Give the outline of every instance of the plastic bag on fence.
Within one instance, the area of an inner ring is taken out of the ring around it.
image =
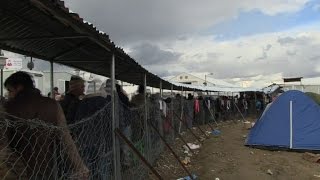
[[[201,148],[200,147],[200,145],[198,145],[191,143],[187,143],[189,147],[193,150]]]
[[[192,178],[189,176],[185,176],[187,177],[176,179],[179,180],[188,180],[197,179],[197,176],[194,174],[192,174]]]
[[[212,131],[212,134],[216,136],[219,136],[221,133],[222,132],[216,129]]]

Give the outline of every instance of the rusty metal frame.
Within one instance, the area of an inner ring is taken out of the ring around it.
[[[149,121],[148,122],[148,123],[156,132],[159,136],[161,140],[162,140],[173,155],[175,158],[177,160],[184,170],[192,180],[194,179],[192,175],[189,171],[184,165],[181,161],[178,156],[166,141],[161,135],[157,128]]]

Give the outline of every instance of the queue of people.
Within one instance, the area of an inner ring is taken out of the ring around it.
[[[63,96],[59,93],[58,88],[54,88],[52,96],[46,97],[42,96],[39,90],[35,88],[33,81],[30,75],[24,72],[18,72],[13,74],[5,81],[4,86],[8,91],[9,99],[3,105],[6,116],[12,122],[24,120],[29,123],[30,120],[39,124],[44,123],[58,127],[61,131],[48,132],[45,128],[36,130],[25,125],[21,126],[10,126],[6,132],[7,139],[9,139],[9,147],[20,155],[27,169],[26,176],[38,179],[54,179],[51,171],[56,167],[52,158],[55,148],[53,142],[58,142],[60,149],[64,149],[64,155],[59,158],[64,158],[64,169],[57,169],[57,176],[66,176],[66,168],[73,173],[67,175],[79,179],[106,179],[107,175],[103,171],[111,170],[113,165],[104,155],[112,151],[112,133],[111,110],[110,104],[111,100],[111,80],[107,80],[101,87],[97,93],[85,95],[85,81],[77,76],[72,76],[69,83],[69,89]],[[154,95],[150,96],[147,101],[153,104],[155,111],[149,111],[148,118],[154,121],[162,133],[171,134],[171,131],[180,132],[183,125],[170,108],[174,107],[177,114],[185,122],[185,126],[190,128],[194,125],[209,123],[216,121],[230,119],[230,115],[240,111],[246,116],[254,104],[250,102],[250,98],[245,96],[235,97],[222,96],[217,98],[206,96],[193,97],[190,93],[185,99],[178,93],[175,98],[171,97],[164,99]],[[120,85],[116,83],[117,115],[120,120],[119,129],[135,144],[139,144],[143,140],[145,131],[144,126],[145,115],[143,111],[145,91],[144,86],[140,85],[136,94],[130,101],[127,95]],[[120,146],[122,166],[124,170],[130,169],[132,158],[128,152],[128,147],[121,142]],[[262,103],[255,102],[256,109],[262,110]],[[82,120],[90,118],[89,122]],[[34,170],[39,171],[35,175]]]
[[[103,84],[98,92],[94,94],[85,95],[85,81],[81,78],[77,76],[72,76],[69,83],[69,89],[63,96],[59,93],[58,88],[54,88],[53,95],[50,94],[46,97],[42,96],[40,91],[35,88],[32,77],[27,72],[16,72],[5,81],[4,85],[8,92],[8,99],[1,104],[6,114],[4,118],[8,119],[13,122],[24,121],[25,125],[21,126],[10,126],[6,132],[5,136],[9,139],[9,147],[20,156],[26,168],[26,176],[32,179],[55,179],[56,177],[65,176],[72,177],[76,179],[105,179],[110,176],[104,174],[107,169],[112,169],[112,161],[104,159],[98,160],[98,153],[105,154],[112,150],[112,137],[111,107],[109,106],[106,111],[103,127],[94,126],[100,119],[92,120],[90,129],[86,123],[81,124],[81,120],[92,116],[111,102],[111,82],[109,79]],[[116,83],[116,93],[118,105],[117,112],[119,116],[127,115],[124,117],[120,117],[120,129],[130,140],[132,135],[131,124],[131,107],[140,107],[143,97],[144,89],[140,87],[137,95],[131,103],[128,97],[120,85]],[[128,148],[121,142],[121,152],[123,167],[129,169],[129,160]],[[50,125],[63,129],[53,133],[48,129],[40,126],[44,124]],[[63,149],[64,154],[59,156],[55,161],[53,156],[56,148]],[[55,174],[51,172],[55,169],[56,164],[59,160],[69,167],[57,168]],[[35,122],[38,127],[34,128],[29,125],[30,121]],[[93,139],[103,135],[103,140],[99,139]],[[91,118],[102,118],[99,116]],[[101,148],[103,142],[105,147]],[[53,147],[56,145],[64,147]],[[136,128],[141,130],[141,126]],[[75,127],[76,123],[80,124]],[[100,170],[97,166],[101,166]],[[60,160],[65,157],[66,159]]]
[[[54,154],[54,141],[62,141],[66,154],[68,163],[72,169],[73,174],[69,176],[75,177],[78,179],[88,179],[89,175],[89,170],[82,160],[75,143],[72,138],[66,122],[65,116],[61,107],[56,101],[50,98],[42,96],[39,90],[35,88],[33,80],[30,75],[24,72],[16,72],[6,79],[4,85],[8,92],[9,100],[5,103],[4,108],[7,114],[5,118],[9,119],[13,123],[24,120],[32,120],[32,123],[47,123],[61,128],[61,131],[56,131],[51,133],[44,128],[34,129],[22,123],[24,125],[10,126],[8,127],[6,135],[10,141],[8,142],[10,147],[14,152],[18,153],[25,165],[28,178],[35,179],[54,179],[51,171],[55,166],[52,155]]]

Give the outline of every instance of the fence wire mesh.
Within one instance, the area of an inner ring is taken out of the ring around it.
[[[120,124],[125,124],[125,126],[121,129],[126,138],[131,141],[136,149],[145,157],[147,156],[147,135],[146,130],[144,125],[145,117],[144,106],[140,106],[135,108],[130,107],[127,105],[120,102],[120,106],[119,107],[120,111],[119,116]],[[147,177],[148,171],[145,166],[141,161],[132,151],[128,145],[122,140],[120,141],[121,151],[121,165],[122,179],[129,179],[127,180],[136,179],[143,179]]]
[[[112,166],[113,155],[112,151],[110,103],[107,103],[104,107],[92,114],[88,111],[85,112],[91,116],[85,117],[87,114],[81,114],[84,118],[66,127],[55,126],[41,121],[37,119],[28,120],[6,115],[1,121],[0,125],[1,133],[1,145],[0,149],[1,157],[1,179],[80,179],[82,171],[79,171],[81,164],[74,164],[72,160],[75,153],[74,150],[78,151],[83,161],[89,169],[90,175],[90,179],[110,179],[113,173]],[[68,139],[66,133],[71,134],[72,138]],[[70,148],[74,144],[76,149]]]
[[[66,133],[70,134],[83,162],[89,170],[89,179],[114,179],[114,161],[112,132],[112,108],[110,99],[89,99],[83,101],[77,112],[76,118],[76,122],[65,127],[45,123],[39,119],[31,119],[29,120],[18,118],[1,111],[0,116],[0,179],[80,179],[82,173],[77,170],[81,164],[72,164],[73,152],[70,147],[70,140],[66,140]],[[174,145],[177,134],[186,131],[187,127],[191,128],[197,125],[202,125],[216,121],[221,121],[226,119],[239,118],[239,113],[245,113],[246,109],[242,106],[241,102],[237,102],[232,100],[227,101],[222,99],[186,100],[181,98],[172,98],[169,103],[164,101],[158,96],[153,96],[147,100],[147,111],[146,113],[144,105],[133,107],[120,101],[116,101],[116,118],[119,122],[119,128],[124,135],[133,143],[135,148],[154,166],[161,153],[166,149],[158,134],[150,127],[146,126],[145,121],[147,120],[153,124],[170,145]],[[135,155],[127,144],[122,140],[120,140],[120,165],[122,179],[149,179],[149,171],[139,158]],[[247,113],[255,113],[252,109],[252,103],[250,103],[251,110]],[[198,103],[199,111],[195,110],[196,103]]]
[[[77,122],[68,126],[71,131],[72,136],[76,143],[80,154],[83,160],[88,168],[90,172],[90,179],[111,179],[113,176],[113,168],[112,133],[112,129],[111,102],[108,100],[100,102],[90,102],[90,98],[86,103],[82,103],[83,107],[80,106],[76,117]],[[94,109],[90,109],[90,107],[95,107]]]

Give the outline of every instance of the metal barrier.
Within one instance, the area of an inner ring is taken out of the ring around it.
[[[90,171],[89,179],[116,179],[115,175],[113,147],[112,128],[111,103],[106,103],[106,105],[94,113],[84,118],[77,120],[75,124],[72,124],[67,127],[63,127],[47,124],[38,119],[27,120],[14,117],[2,112],[3,117],[0,121],[0,179],[67,179],[81,177],[82,175],[77,164],[70,163],[72,153],[68,147],[69,145],[64,138],[64,133],[71,133],[74,142],[83,161]],[[198,101],[181,99],[172,99],[171,103],[166,103],[158,97],[153,97],[147,100],[147,114],[144,107],[131,107],[120,102],[116,102],[116,118],[119,122],[119,128],[117,128],[117,134],[120,138],[120,170],[122,179],[146,179],[150,176],[149,172],[153,172],[161,180],[161,172],[151,169],[166,147],[173,151],[170,147],[174,145],[175,138],[179,138],[188,146],[186,142],[179,133],[189,130],[200,143],[200,135],[207,136],[205,131],[198,126],[208,124],[212,130],[214,126],[218,126],[217,122],[222,121],[227,118],[230,120],[239,118],[239,114],[242,115],[242,109],[233,100],[230,107],[223,109],[225,106],[217,105],[218,101],[210,100],[202,100]],[[192,132],[192,126],[199,130],[200,134],[197,135]],[[194,107],[197,102],[200,110],[196,111]],[[191,173],[184,167],[183,167],[189,175]]]

